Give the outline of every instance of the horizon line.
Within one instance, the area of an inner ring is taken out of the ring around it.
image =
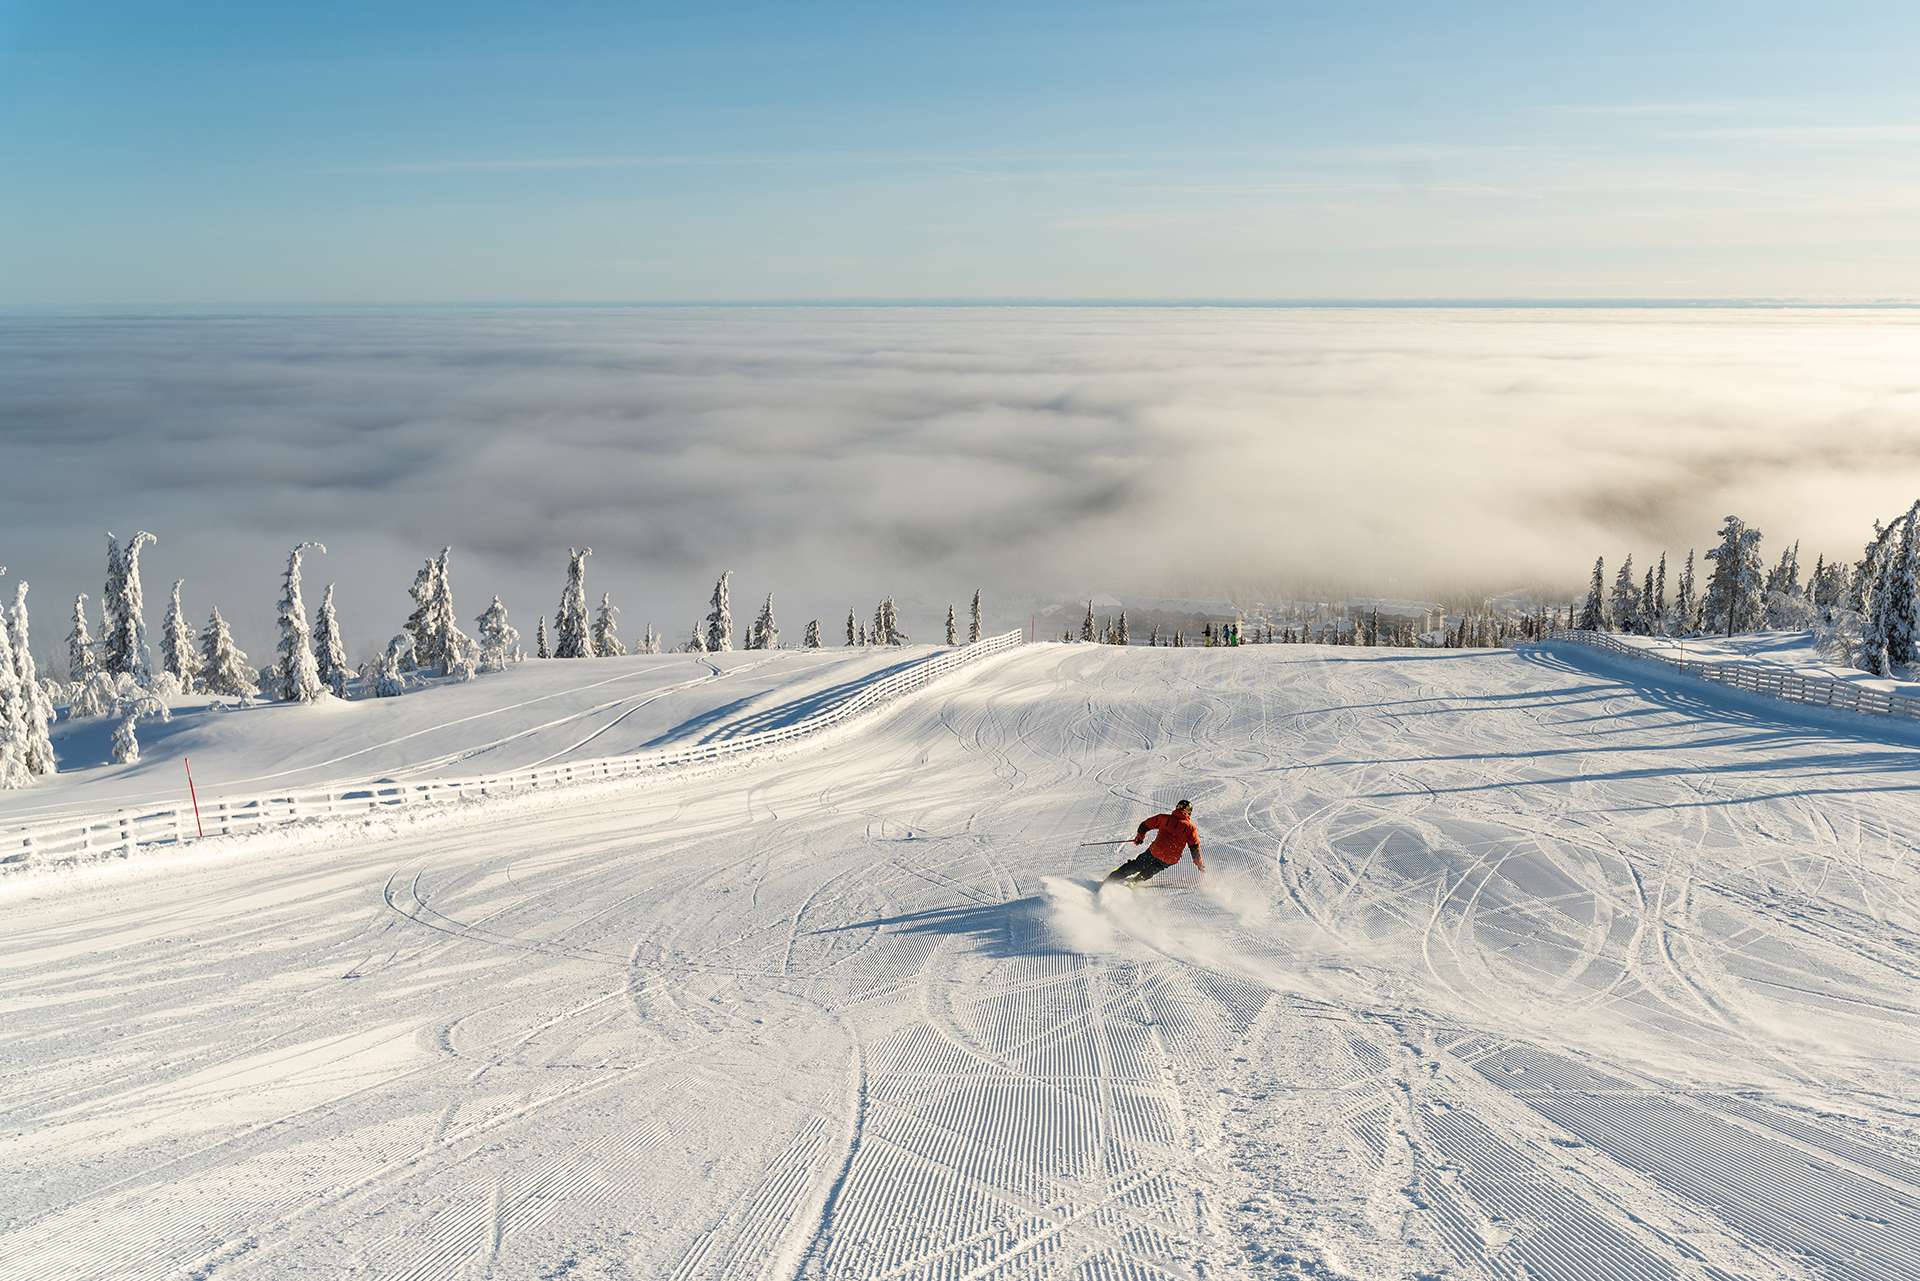
[[[869,297],[799,297],[783,298],[523,299],[375,301],[247,300],[154,301],[134,300],[81,302],[0,300],[0,311],[60,311],[246,309],[370,310],[420,308],[469,309],[512,307],[570,309],[621,308],[698,309],[864,308],[879,309],[945,308],[1318,309],[1421,309],[1444,310],[1505,309],[1675,309],[1854,309],[1895,310],[1920,308],[1920,299],[1885,298],[1863,299],[1802,298],[1771,296],[1731,297],[1568,297],[1532,296],[1347,298],[1335,296],[1252,298],[1208,297],[1047,297],[999,296]]]

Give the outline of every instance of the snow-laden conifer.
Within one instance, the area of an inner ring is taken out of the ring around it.
[[[520,634],[510,623],[507,609],[496,594],[489,606],[476,621],[480,670],[492,672],[503,671],[512,663],[520,660]]]
[[[552,657],[545,614],[541,614],[538,619],[536,638],[536,658],[545,659]]]
[[[383,653],[363,668],[362,675],[376,697],[384,698],[398,696],[406,692],[409,682],[408,672],[419,665],[414,651],[416,642],[411,631],[404,630],[391,639]]]
[[[457,675],[470,680],[477,662],[477,648],[458,626],[450,582],[450,547],[443,547],[442,551],[429,565],[429,575],[423,620],[424,633],[416,633],[416,662],[422,667],[437,671],[442,675]]]
[[[624,656],[628,650],[618,634],[618,621],[619,609],[611,604],[610,592],[604,592],[592,626],[592,653],[597,657]]]
[[[1886,627],[1888,658],[1890,665],[1912,664],[1920,655],[1920,620],[1915,617],[1920,607],[1920,531],[1916,531],[1916,519],[1920,517],[1920,503],[1906,513],[1900,525],[1897,540],[1889,538],[1891,546],[1888,560],[1891,570],[1887,604],[1888,622]]]
[[[200,660],[195,631],[185,617],[181,601],[182,579],[175,579],[167,611],[163,620],[162,649],[162,671],[177,680],[181,694],[192,694],[199,681]]]
[[[277,696],[288,702],[309,703],[318,701],[326,689],[320,678],[313,650],[313,639],[302,596],[301,560],[309,548],[325,553],[324,545],[307,540],[295,546],[290,553],[283,579],[283,592],[279,602],[279,655],[275,670]]]
[[[779,644],[779,633],[773,609],[773,597],[770,592],[766,598],[763,607],[751,628],[749,648],[768,650],[777,649]]]
[[[972,597],[968,644],[978,643],[981,639],[982,620],[981,615],[981,593],[978,587]]]
[[[1613,629],[1623,633],[1633,633],[1639,631],[1639,592],[1633,579],[1631,554],[1624,561],[1617,572],[1609,610]]]
[[[97,668],[116,675],[120,674],[117,648],[123,641],[119,611],[125,595],[125,566],[119,543],[110,529],[106,534],[107,554],[106,571],[100,601],[101,627]]]
[[[1604,582],[1604,558],[1596,558],[1588,592],[1582,607],[1577,625],[1580,630],[1593,631],[1604,630],[1607,625],[1603,602]]]
[[[1674,608],[1674,634],[1683,636],[1692,635],[1698,630],[1696,618],[1698,607],[1695,578],[1695,549],[1690,549],[1679,581]]]
[[[819,620],[815,619],[809,621],[805,631],[803,646],[808,649],[820,649],[822,646]]]
[[[727,652],[733,649],[733,626],[730,607],[730,582],[731,570],[722,573],[716,583],[710,603],[711,607],[706,623],[705,645],[708,652]]]
[[[1729,636],[1753,624],[1758,616],[1763,578],[1759,549],[1762,535],[1736,516],[1724,517],[1718,546],[1706,554],[1715,564],[1705,594],[1705,614],[1708,630],[1722,625]]]
[[[870,643],[865,624],[861,623],[858,627],[857,634],[857,644],[861,647],[867,647]]]
[[[1123,646],[1130,645],[1130,633],[1128,620],[1126,612],[1122,609],[1119,616],[1117,627],[1117,643]]]
[[[1149,646],[1154,647],[1158,647],[1160,643],[1160,635],[1157,623],[1157,620],[1151,627],[1150,631]]]
[[[1667,557],[1664,549],[1660,556],[1655,577],[1655,588],[1652,623],[1652,631],[1657,634],[1670,634],[1672,629],[1667,609]]]
[[[883,599],[877,611],[877,634],[874,639],[875,644],[898,646],[908,644],[909,636],[900,625],[896,606],[892,598],[889,596]]]
[[[692,653],[703,654],[707,652],[704,628],[702,623],[696,622],[693,626],[686,651]]]
[[[35,776],[51,775],[56,769],[49,729],[55,718],[55,710],[51,698],[40,680],[31,650],[30,622],[27,601],[29,586],[24,580],[16,584],[12,611],[6,625],[13,653],[13,661],[25,722],[24,727],[25,763],[29,773]]]
[[[958,645],[958,635],[956,611],[954,606],[950,603],[946,618],[945,643],[949,646]]]
[[[587,600],[585,592],[585,559],[593,554],[593,548],[570,548],[567,578],[556,614],[553,653],[554,658],[580,658],[593,656]]]
[[[129,713],[117,724],[111,739],[111,758],[115,764],[126,764],[137,763],[140,758],[140,752],[136,729],[136,717]]]
[[[32,781],[33,773],[29,766],[29,730],[30,704],[25,693],[20,687],[9,631],[4,619],[0,619],[0,791],[26,787]]]
[[[414,579],[408,590],[414,605],[403,629],[414,641],[406,652],[409,656],[405,661],[423,666],[432,666],[439,658],[431,633],[431,617],[435,604],[435,581],[437,569],[437,558],[429,557]]]
[[[1890,639],[1893,622],[1891,606],[1891,589],[1893,540],[1888,532],[1871,547],[1860,577],[1867,583],[1864,589],[1865,603],[1857,663],[1866,670],[1880,677],[1891,676]]]
[[[237,647],[226,622],[217,607],[212,608],[208,622],[201,635],[202,655],[202,679],[206,690],[211,693],[242,698],[253,698],[258,692],[258,685],[247,655]]]
[[[648,655],[658,655],[661,651],[661,639],[659,634],[649,621],[645,626],[639,652]]]
[[[1089,599],[1081,626],[1079,639],[1084,642],[1090,642],[1094,640],[1096,635],[1093,605],[1092,600]]]
[[[855,611],[850,608],[846,623],[846,637],[845,644],[851,647],[859,643],[857,637],[857,623]]]
[[[106,651],[103,666],[110,672],[130,675],[143,684],[152,676],[151,653],[148,645],[139,561],[144,547],[157,541],[151,533],[139,530],[116,551],[111,550],[113,538],[109,533],[110,555],[109,590],[113,598],[106,605],[111,632],[103,639]]]
[[[340,630],[335,603],[335,584],[330,582],[323,593],[323,599],[316,616],[314,631],[314,643],[316,670],[322,683],[337,697],[347,697],[347,683],[352,674]]]
[[[68,653],[68,683],[79,684],[89,680],[97,667],[96,647],[90,632],[85,608],[87,598],[84,593],[76,596],[74,604],[71,629],[67,637]]]

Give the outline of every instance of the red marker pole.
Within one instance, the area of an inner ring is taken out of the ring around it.
[[[204,834],[197,802],[197,793],[192,779],[189,759],[183,756],[183,765],[185,766],[196,822],[197,837],[203,838]]]

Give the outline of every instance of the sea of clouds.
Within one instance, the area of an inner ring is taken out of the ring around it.
[[[922,636],[937,609],[982,585],[1005,626],[1039,602],[1084,595],[1203,597],[1329,588],[1397,595],[1547,585],[1579,591],[1594,557],[1704,546],[1727,511],[1814,553],[1856,555],[1872,524],[1920,497],[1920,312],[1895,310],[1451,310],[1179,308],[508,308],[0,313],[0,562],[34,583],[37,650],[57,642],[74,591],[98,592],[106,531],[153,530],[145,577],[152,624],[175,576],[196,620],[216,601],[263,660],[287,547],[306,538],[328,544],[307,568],[309,606],[332,579],[355,656],[385,641],[407,614],[406,588],[423,557],[450,543],[457,605],[471,618],[499,591],[526,632],[558,600],[568,544],[592,545],[589,588],[614,592],[629,637],[650,620],[678,640],[701,613],[715,574],[735,569],[737,613],[771,589],[789,640],[817,615],[833,642],[848,610],[890,592],[911,603]]]

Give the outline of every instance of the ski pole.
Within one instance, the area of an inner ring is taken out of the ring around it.
[[[1112,840],[1106,840],[1086,842],[1079,843],[1078,847],[1101,846],[1123,843],[1125,843],[1133,838],[1119,838]]]

